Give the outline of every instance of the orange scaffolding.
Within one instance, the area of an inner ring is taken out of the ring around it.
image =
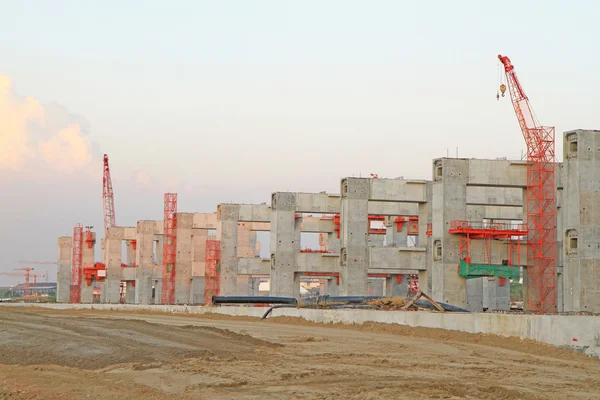
[[[509,241],[508,265],[521,265],[520,255],[521,251],[521,242],[528,234],[527,226],[521,223],[517,224],[509,223],[486,223],[483,221],[475,221],[455,220],[450,223],[449,233],[454,234],[460,234],[460,248],[459,250],[460,258],[468,263],[471,263],[471,239],[483,239],[483,264],[491,264],[492,240],[504,239]]]

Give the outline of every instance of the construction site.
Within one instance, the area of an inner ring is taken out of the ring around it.
[[[115,202],[108,155],[104,154],[102,184],[104,226],[100,230],[75,220],[72,236],[57,237],[58,260],[36,262],[57,265],[56,287],[50,287],[46,276],[33,274],[33,261],[11,273],[24,276],[27,282],[10,297],[55,296],[56,302],[36,306],[6,299],[0,310],[0,398],[38,398],[42,396],[66,398],[316,398],[475,398],[600,398],[600,237],[600,130],[575,129],[560,133],[538,121],[510,58],[499,55],[505,79],[497,96],[512,102],[518,124],[528,151],[521,160],[440,157],[430,160],[431,178],[340,177],[338,193],[273,192],[270,204],[216,204],[213,214],[179,209],[177,193],[166,193],[155,201],[163,204],[164,214],[128,227],[119,224],[119,207]],[[511,288],[522,287],[521,299],[511,299]],[[563,136],[563,149],[555,149],[555,135]]]

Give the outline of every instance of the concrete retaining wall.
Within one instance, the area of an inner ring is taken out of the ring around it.
[[[532,315],[491,314],[475,313],[446,313],[356,310],[320,310],[288,308],[274,309],[271,316],[283,316],[300,317],[310,321],[325,323],[361,324],[367,322],[391,323],[416,327],[438,328],[473,333],[491,334],[529,339],[557,346],[567,346],[583,351],[592,356],[600,357],[600,316]],[[261,317],[267,308],[233,306],[213,307],[191,306],[112,304],[96,304],[92,307],[99,310],[146,311],[199,314],[210,313],[239,316]],[[91,304],[57,304],[3,303],[2,306],[32,306],[56,309],[92,309]]]

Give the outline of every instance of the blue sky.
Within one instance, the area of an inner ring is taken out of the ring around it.
[[[578,128],[600,128],[596,97],[600,90],[597,20],[600,6],[594,1],[437,1],[419,2],[397,1],[18,1],[0,0],[0,73],[10,78],[12,94],[19,100],[31,95],[45,107],[48,121],[79,121],[93,158],[90,163],[77,162],[70,171],[47,169],[39,157],[29,156],[20,169],[0,169],[0,182],[10,195],[0,200],[5,223],[0,230],[0,270],[10,271],[20,258],[56,259],[56,236],[69,234],[76,221],[101,227],[101,175],[97,172],[102,153],[109,153],[114,180],[118,224],[131,225],[141,218],[161,219],[162,192],[178,190],[181,211],[212,212],[218,202],[268,202],[271,191],[337,191],[340,177],[377,172],[382,177],[430,178],[431,159],[448,154],[480,158],[519,157],[525,146],[508,98],[497,103],[497,53],[509,55],[542,124],[558,127],[557,154],[561,157],[561,132]],[[31,142],[51,133],[30,133]],[[61,105],[60,113],[46,107],[53,104]],[[30,237],[32,227],[36,227],[33,250]]]

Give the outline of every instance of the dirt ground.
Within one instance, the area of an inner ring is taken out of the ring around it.
[[[297,318],[278,317],[262,321],[251,318],[235,318],[218,315],[199,316],[97,311],[90,310],[60,311],[37,308],[0,307],[0,399],[231,399],[581,399],[600,398],[600,362],[579,354],[534,342],[440,330],[380,324],[356,326],[314,324]]]

